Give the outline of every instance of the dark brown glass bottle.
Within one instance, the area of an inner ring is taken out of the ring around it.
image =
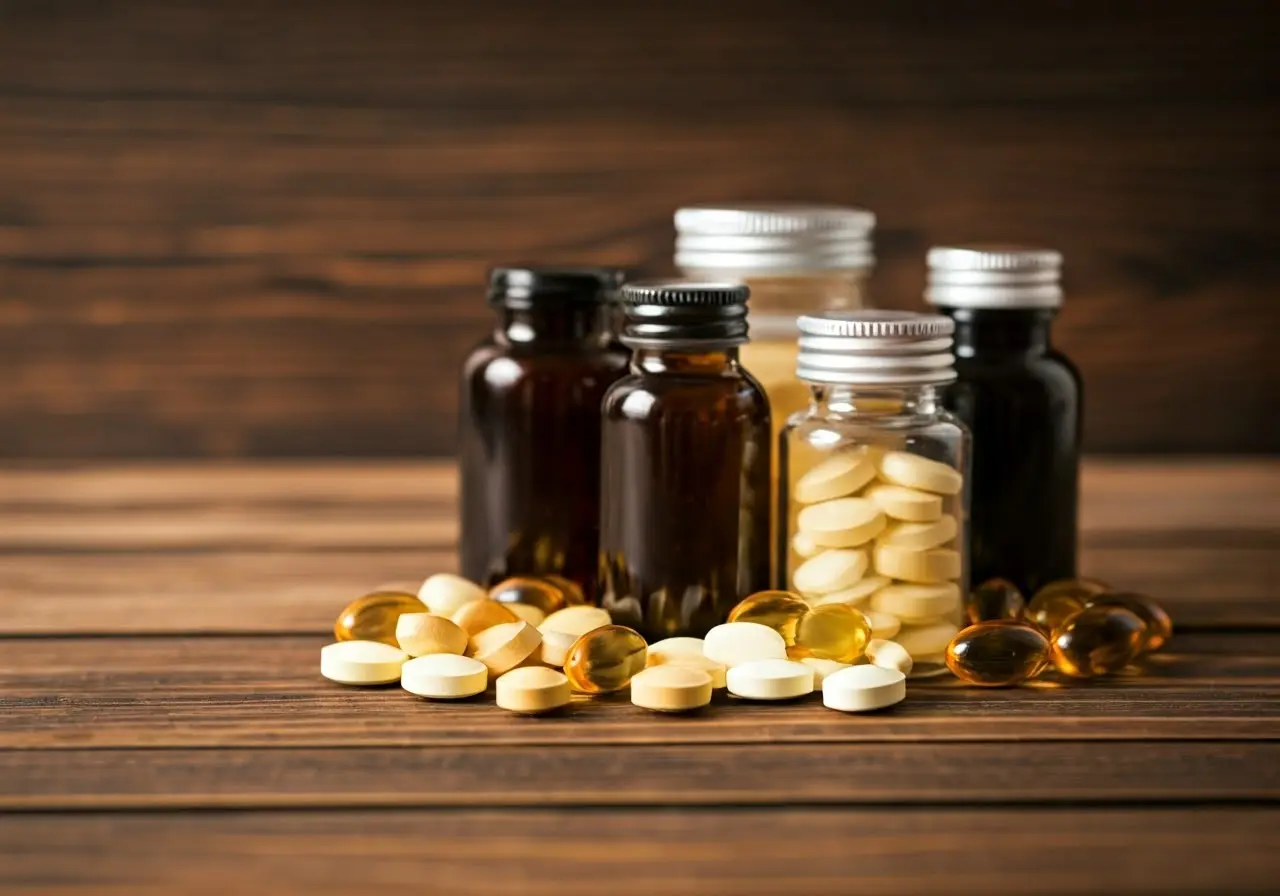
[[[1063,297],[1059,282],[1060,255],[1053,251],[1010,248],[937,248],[929,254],[930,278],[927,299],[955,321],[956,381],[945,391],[944,404],[972,430],[971,505],[970,519],[971,581],[976,584],[998,576],[1013,582],[1028,599],[1047,582],[1075,576],[1077,557],[1078,470],[1081,423],[1081,380],[1073,364],[1050,345],[1050,326]]]
[[[738,363],[738,347],[746,341],[746,286],[674,283],[670,284],[629,284],[621,291],[626,320],[621,340],[632,349],[631,372],[609,390],[603,405],[600,565],[601,601],[617,622],[635,628],[651,640],[677,635],[699,636],[723,620],[741,598],[770,586],[770,412],[763,389]]]
[[[492,334],[472,352],[463,365],[459,441],[461,526],[460,547],[462,575],[487,586],[511,576],[557,574],[579,584],[589,602],[595,599],[598,546],[600,467],[600,405],[607,388],[627,371],[627,351],[613,343],[613,307],[621,272],[605,269],[501,268],[492,271],[489,298],[500,318]]]

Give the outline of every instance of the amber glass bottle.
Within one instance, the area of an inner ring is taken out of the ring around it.
[[[770,414],[764,391],[738,363],[738,347],[746,341],[746,286],[724,284],[674,283],[670,284],[629,284],[621,291],[626,320],[621,340],[632,349],[631,372],[610,389],[603,404],[600,564],[601,602],[619,623],[633,627],[651,640],[677,635],[699,636],[723,620],[740,598],[769,586]]]
[[[930,251],[927,300],[955,321],[956,381],[947,388],[943,403],[972,430],[971,574],[974,584],[999,576],[1014,582],[1027,597],[1049,582],[1076,574],[1079,442],[1081,427],[1081,380],[1073,364],[1050,344],[1050,326],[1063,299],[1059,279],[1062,257],[1055,251],[1009,247],[939,247]]]
[[[459,444],[461,525],[460,550],[463,575],[486,586],[515,575],[559,574],[578,584],[589,601],[595,594],[599,515],[600,404],[606,389],[627,371],[627,351],[612,342],[613,305],[621,272],[605,269],[499,268],[492,271],[489,298],[499,315],[496,329],[466,358],[462,373]]]

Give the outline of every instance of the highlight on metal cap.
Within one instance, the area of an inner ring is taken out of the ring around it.
[[[798,378],[814,383],[858,385],[925,385],[949,383],[956,378],[952,348],[955,323],[946,316],[887,310],[860,310],[799,317],[798,324],[800,332],[797,371]]]
[[[1061,253],[1050,249],[1009,245],[941,246],[932,248],[927,255],[928,277],[925,298],[929,304],[957,308],[1026,309],[1059,307],[1064,297],[1060,283],[1063,259]]]
[[[795,274],[812,271],[861,270],[874,265],[872,238],[876,221],[874,214],[860,208],[798,203],[745,203],[728,205],[702,205],[680,208],[675,214],[676,241],[675,262],[682,269],[692,271],[729,271],[760,274]]]

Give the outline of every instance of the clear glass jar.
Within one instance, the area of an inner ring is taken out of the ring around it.
[[[856,208],[784,204],[682,207],[676,214],[676,264],[685,275],[695,279],[728,280],[745,283],[752,292],[749,312],[750,340],[740,351],[741,363],[764,388],[772,411],[774,445],[788,416],[808,405],[808,388],[796,378],[797,318],[803,314],[861,309],[869,305],[867,283],[874,261],[871,241],[876,220],[872,213]],[[776,457],[771,472],[773,507],[777,504],[778,467]]]
[[[944,673],[944,648],[960,627],[963,595],[969,590],[967,544],[969,432],[941,403],[940,388],[955,379],[951,347],[952,321],[946,317],[887,311],[864,311],[801,317],[797,375],[811,386],[810,405],[787,420],[779,441],[781,472],[778,559],[787,586],[814,604],[841,603],[896,619],[902,630],[893,637],[913,655],[915,676]]]

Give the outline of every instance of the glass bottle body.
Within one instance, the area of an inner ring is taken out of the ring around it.
[[[972,464],[971,566],[975,583],[999,576],[1014,582],[1028,598],[1048,582],[1076,576],[1078,509],[1078,470],[1081,427],[1081,381],[1076,368],[1050,345],[1050,325],[1055,312],[1044,309],[967,309],[939,308],[956,321],[955,349],[958,380],[945,389],[943,403],[971,429],[975,442]]]
[[[462,374],[459,451],[461,520],[460,543],[462,575],[487,586],[512,576],[557,574],[579,584],[589,602],[596,594],[600,472],[600,404],[607,389],[626,372],[628,352],[612,344],[611,308],[584,302],[549,302],[522,309],[501,308],[499,326],[465,361]]]
[[[770,562],[769,521],[770,418],[768,402],[759,384],[739,364],[736,349],[697,352],[637,348],[630,373],[610,389],[603,404],[601,533],[599,561],[602,602],[617,623],[633,627],[651,641],[675,635],[701,636],[712,626],[721,623],[740,598],[768,587]]]

